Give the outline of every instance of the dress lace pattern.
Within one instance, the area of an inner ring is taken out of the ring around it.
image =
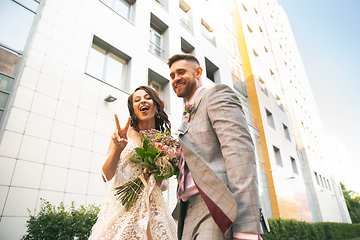
[[[97,221],[93,227],[91,233],[90,240],[106,240],[110,239],[117,240],[129,239],[144,240],[151,239],[155,240],[162,239],[166,240],[171,239],[177,239],[176,225],[171,215],[168,210],[160,188],[156,185],[156,181],[153,174],[150,177],[145,186],[141,191],[138,198],[133,207],[127,212],[118,200],[114,197],[114,193],[113,189],[118,186],[122,185],[139,176],[143,170],[140,164],[133,163],[128,159],[134,154],[137,144],[129,138],[129,142],[122,152],[115,176],[111,180],[107,182],[107,188],[106,195],[101,205],[101,209],[98,215]],[[147,233],[148,225],[151,238],[148,238]]]

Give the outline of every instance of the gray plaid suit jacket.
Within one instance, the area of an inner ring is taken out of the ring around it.
[[[179,138],[188,168],[215,221],[226,236],[230,236],[231,232],[238,232],[262,234],[259,218],[260,202],[259,198],[254,147],[245,117],[239,99],[229,86],[222,84],[216,84],[204,93],[205,89],[198,94],[197,98],[202,97],[200,102],[193,111],[190,123],[185,117],[179,129]]]

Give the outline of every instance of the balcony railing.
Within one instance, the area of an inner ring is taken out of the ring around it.
[[[187,20],[182,18],[178,19],[181,21],[179,21],[181,25],[182,25],[186,28],[188,29],[189,27],[188,23],[187,25]]]
[[[244,95],[246,97],[248,96],[247,91],[246,85],[240,81],[238,77],[232,74],[234,88]]]
[[[149,51],[150,51],[161,58],[163,58],[163,54],[164,50],[159,46],[153,42],[151,41],[149,41]]]
[[[258,130],[257,120],[256,117],[255,117],[246,111],[244,109],[244,113],[246,118],[247,123],[255,129]]]

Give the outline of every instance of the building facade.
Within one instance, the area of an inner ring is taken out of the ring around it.
[[[290,218],[311,222],[325,221],[340,222],[351,222],[340,188],[339,182],[334,171],[330,170],[333,160],[331,156],[322,144],[326,139],[306,74],[286,14],[276,0],[262,1],[238,0],[240,1],[232,1],[237,30],[237,34],[249,97],[252,114],[258,119],[261,140],[270,192],[272,209],[275,217]]]
[[[15,21],[0,21],[0,154],[0,239],[18,239],[25,233],[28,210],[39,209],[42,198],[56,205],[62,202],[69,206],[73,200],[77,205],[100,204],[104,189],[100,174],[112,132],[115,127],[113,113],[117,114],[122,125],[128,118],[127,97],[139,85],[148,85],[154,88],[166,103],[166,109],[172,124],[172,132],[176,132],[180,122],[184,103],[172,91],[166,59],[175,53],[192,53],[198,58],[203,70],[202,84],[209,87],[217,83],[224,83],[232,87],[241,100],[256,150],[261,201],[267,217],[294,218],[307,221],[336,221],[349,222],[348,213],[342,202],[343,198],[337,190],[338,184],[336,177],[323,170],[324,160],[315,143],[321,136],[317,129],[316,109],[312,109],[313,98],[284,12],[277,6],[276,2],[215,0],[180,1],[164,0],[138,1],[134,0],[38,0],[32,1],[2,0],[0,4],[0,14]],[[286,27],[289,48],[295,55],[290,62],[277,46],[282,39],[271,30],[280,23]],[[164,194],[170,210],[175,206],[176,180],[170,180],[169,189]],[[307,99],[306,105],[290,83],[289,78]],[[284,18],[276,22],[271,16],[272,8]],[[303,132],[302,124],[311,130]],[[281,66],[284,60],[291,67]],[[297,107],[295,100],[304,107]],[[296,73],[298,77],[288,77]],[[328,201],[331,196],[335,201]]]

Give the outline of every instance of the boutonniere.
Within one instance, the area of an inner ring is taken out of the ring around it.
[[[193,112],[193,111],[195,108],[197,104],[197,102],[195,102],[191,104],[187,103],[186,102],[185,107],[184,116],[188,115],[188,121],[189,123]]]
[[[190,122],[192,115],[195,114],[197,106],[199,105],[204,95],[207,91],[209,89],[206,89],[200,98],[198,98],[195,102],[191,104],[187,103],[185,105],[185,110],[183,116],[184,118],[187,114],[188,116],[188,122]]]
[[[189,113],[190,114],[194,108],[195,107],[195,103],[191,104],[185,104],[185,112]]]

